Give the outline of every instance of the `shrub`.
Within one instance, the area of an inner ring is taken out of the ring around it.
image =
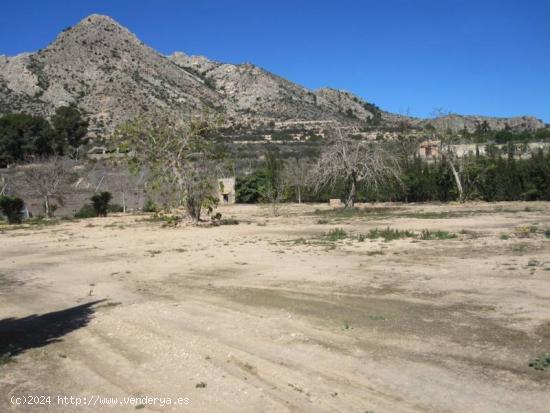
[[[530,227],[526,226],[520,226],[515,229],[515,234],[517,238],[528,238],[530,237],[531,231]]]
[[[239,221],[237,219],[233,218],[222,218],[222,214],[218,212],[212,215],[211,216],[211,220],[212,224],[216,226],[223,225],[238,225]]]
[[[533,360],[529,363],[529,367],[534,368],[532,369],[543,371],[550,367],[550,354],[546,353],[545,353]]]
[[[91,204],[86,204],[81,207],[79,211],[77,211],[74,215],[75,218],[82,219],[96,217],[97,215],[95,210]]]
[[[218,212],[215,214],[211,215],[211,220],[214,225],[220,225],[221,220],[222,218],[222,214]]]
[[[107,192],[103,192],[94,195],[90,198],[92,202],[92,206],[97,216],[101,216],[106,217],[109,210],[109,202],[112,198],[111,193]]]
[[[158,212],[158,206],[153,202],[151,198],[147,198],[145,201],[145,202],[142,209],[143,212],[152,213]]]
[[[160,222],[162,223],[162,227],[175,227],[183,220],[180,216],[160,214],[158,213],[154,213],[153,215],[145,219],[145,221],[152,222]]]
[[[265,188],[267,179],[265,171],[257,171],[249,175],[242,177],[238,177],[236,183],[236,203],[256,203],[261,201],[263,197],[263,189]]]
[[[341,228],[337,228],[330,231],[330,232],[326,234],[326,239],[329,241],[336,241],[345,239],[347,236],[347,234],[345,230]]]
[[[432,240],[436,239],[440,240],[451,239],[457,238],[457,235],[446,231],[431,231],[427,229],[425,229],[421,231],[420,239],[425,240]]]
[[[381,230],[377,228],[370,230],[366,237],[372,239],[383,238],[386,242],[399,239],[406,238],[414,238],[417,236],[413,231],[394,229],[387,227]]]
[[[0,196],[0,209],[7,218],[8,224],[14,224],[21,223],[22,219],[22,215],[21,212],[24,206],[24,203],[22,199],[17,197],[4,196]]]

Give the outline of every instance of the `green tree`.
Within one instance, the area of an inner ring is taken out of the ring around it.
[[[41,156],[45,156],[53,154],[55,150],[53,143],[53,132],[49,123],[43,118],[23,113],[16,113],[12,114],[8,114],[0,118],[0,167],[4,167],[10,164],[36,155]]]
[[[7,218],[9,224],[14,224],[21,223],[22,219],[22,215],[21,212],[24,206],[24,203],[22,199],[17,197],[4,196],[0,196],[0,209]]]
[[[213,139],[217,128],[216,121],[205,114],[184,119],[175,119],[163,114],[154,114],[144,117],[139,117],[121,126],[114,136],[123,150],[131,150],[130,165],[132,170],[147,169],[154,188],[170,196],[169,203],[175,208],[183,206],[191,218],[198,223],[203,209],[212,209],[217,201],[216,165],[220,160],[215,158]]]
[[[85,137],[88,131],[88,127],[89,125],[87,120],[75,105],[57,107],[55,114],[52,116],[51,121],[54,129],[56,149],[56,153],[63,154],[69,150],[73,150],[85,143]]]
[[[259,203],[262,199],[263,188],[265,187],[266,178],[265,171],[261,169],[243,177],[238,177],[236,181],[236,202],[241,203]]]

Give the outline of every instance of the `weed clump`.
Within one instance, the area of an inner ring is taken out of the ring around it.
[[[545,353],[535,359],[529,363],[529,367],[530,367],[536,370],[543,371],[550,367],[550,354],[546,353]]]
[[[447,231],[431,231],[427,229],[423,230],[420,235],[420,239],[425,240],[436,240],[434,239],[441,240],[452,239],[457,238],[457,234],[450,233]]]
[[[408,238],[416,238],[416,235],[413,231],[394,229],[387,227],[385,229],[381,230],[377,228],[370,230],[366,237],[372,239],[383,238],[386,242],[399,239]]]
[[[348,235],[344,229],[341,228],[337,228],[332,230],[325,235],[326,240],[331,241],[337,241],[342,240],[348,237]]]

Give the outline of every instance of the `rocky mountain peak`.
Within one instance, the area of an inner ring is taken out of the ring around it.
[[[382,112],[374,105],[351,93],[331,88],[323,88],[313,91],[250,63],[234,64],[220,63],[203,56],[191,56],[179,51],[167,57],[142,43],[134,34],[107,15],[92,14],[74,26],[63,30],[51,44],[35,53],[22,54],[14,57],[0,56],[0,114],[24,111],[48,116],[60,105],[75,104],[90,117],[92,136],[105,138],[122,122],[135,116],[157,109],[178,115],[206,108],[224,112],[233,123],[251,126],[277,122],[330,121],[359,128],[385,123],[392,124],[398,121],[395,116]],[[543,127],[542,122],[529,118],[494,120],[487,118],[491,127],[534,128]],[[433,121],[434,127],[471,128],[484,119],[476,117],[461,117],[448,120]]]

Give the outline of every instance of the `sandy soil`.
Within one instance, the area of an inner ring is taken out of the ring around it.
[[[0,346],[12,352],[11,362],[0,363],[0,411],[90,411],[289,412],[549,412],[550,400],[550,372],[529,368],[530,362],[550,349],[550,240],[543,231],[550,228],[549,203],[466,204],[462,205],[378,205],[372,216],[333,218],[314,214],[319,205],[286,206],[281,217],[273,218],[266,207],[236,206],[221,208],[222,215],[236,217],[241,224],[212,227],[164,227],[141,216],[117,216],[0,232]],[[58,404],[58,394],[85,398],[138,396],[187,398],[188,405],[166,406],[143,404],[108,406],[76,406]],[[459,235],[456,239],[434,240],[403,239],[391,241],[356,239],[356,235],[387,226],[411,230],[445,230]],[[12,404],[13,396],[51,395],[51,406]],[[323,236],[333,228],[344,228],[352,237],[332,243]]]

